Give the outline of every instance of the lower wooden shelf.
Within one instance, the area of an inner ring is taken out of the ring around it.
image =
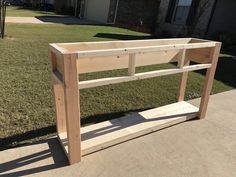
[[[82,156],[89,154],[93,152],[98,151],[116,144],[147,134],[172,125],[192,119],[196,117],[199,110],[198,108],[186,102],[183,101],[161,107],[148,110],[108,121],[107,121],[81,128],[81,150]],[[66,153],[68,153],[67,138],[66,133],[61,133],[58,137]]]

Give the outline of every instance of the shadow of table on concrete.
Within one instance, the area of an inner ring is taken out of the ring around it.
[[[53,137],[48,139],[40,141],[24,146],[13,149],[10,149],[3,151],[0,152],[1,161],[0,170],[0,176],[4,176],[8,177],[17,176],[31,175],[49,170],[50,170],[63,167],[68,165],[68,161],[66,157],[62,154],[64,153],[60,147],[59,143],[56,137]]]

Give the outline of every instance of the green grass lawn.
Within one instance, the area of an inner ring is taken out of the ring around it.
[[[6,12],[7,16],[22,17],[27,17],[44,16],[60,16],[58,15],[53,12],[48,12],[31,9],[27,9],[19,6],[7,6],[7,10]]]
[[[139,33],[124,29],[106,26],[46,25],[14,24],[7,24],[6,29],[7,36],[4,40],[0,40],[0,134],[0,139],[1,149],[17,145],[36,140],[48,135],[55,133],[55,115],[51,82],[49,55],[48,44],[56,42],[68,42],[91,41],[126,39],[148,38],[146,34]],[[179,75],[167,76],[126,83],[81,90],[81,107],[82,121],[83,125],[98,122],[107,119],[118,117],[139,110],[143,110],[171,103],[176,101],[176,94],[178,86]],[[220,60],[212,93],[218,93],[236,88],[236,62],[231,55],[223,55]],[[204,73],[190,72],[189,79],[186,95],[186,99],[192,99],[200,96],[201,87],[204,80]],[[107,76],[116,75],[122,75],[127,71],[123,70],[103,72],[81,75],[82,80],[101,77],[107,74]],[[171,64],[165,64],[138,68],[138,72],[156,69],[175,67]]]

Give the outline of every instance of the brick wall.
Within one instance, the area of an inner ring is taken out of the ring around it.
[[[118,24],[129,27],[134,28],[145,28],[151,30],[149,31],[153,31],[155,27],[158,12],[160,0],[119,0],[119,4],[117,13],[116,24]]]
[[[160,8],[159,13],[157,18],[156,29],[155,33],[159,36],[165,36],[169,37],[170,36],[177,37],[188,36],[188,27],[187,25],[183,25],[170,23],[166,23],[166,21],[165,21],[168,10],[168,8],[170,0],[162,0],[160,4]],[[209,1],[209,3],[208,7],[204,9],[204,12],[199,19],[197,23],[193,32],[192,36],[201,37],[203,37],[204,36],[207,29],[207,27],[215,0],[200,0],[200,3],[198,7],[202,7],[201,4],[204,1]],[[198,11],[199,13],[199,8]]]
[[[55,8],[55,12],[58,13],[70,15],[74,15],[75,1],[73,0],[55,0],[54,6]]]

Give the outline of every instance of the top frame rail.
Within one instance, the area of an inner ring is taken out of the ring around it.
[[[206,48],[216,47],[216,42],[202,42],[204,43],[199,43],[181,44],[169,45],[165,45],[159,46],[161,45],[155,46],[136,47],[128,48],[109,49],[101,50],[96,50],[82,51],[77,53],[78,60],[79,59],[92,57],[107,56],[116,55],[120,55],[140,53],[155,52],[171,50],[189,49]]]

